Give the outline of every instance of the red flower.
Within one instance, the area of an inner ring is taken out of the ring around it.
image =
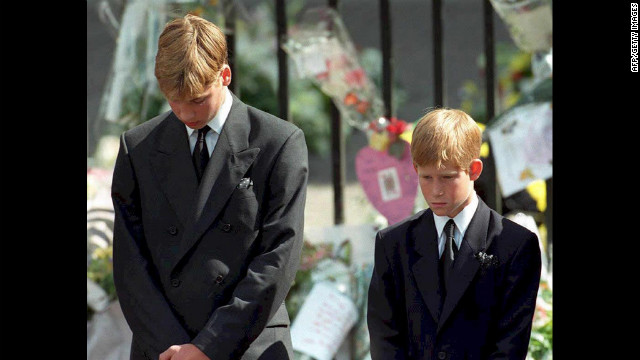
[[[359,102],[356,108],[356,109],[359,113],[364,114],[368,109],[370,105],[370,103],[366,101],[363,101]]]
[[[408,124],[404,121],[403,120],[399,120],[395,117],[391,117],[389,125],[387,125],[386,129],[390,134],[399,135],[406,131]]]
[[[515,82],[519,81],[523,76],[523,72],[522,71],[518,71],[513,73],[512,72],[511,79],[514,83]]]
[[[352,105],[356,104],[360,101],[359,100],[355,94],[351,92],[345,96],[345,97],[343,101],[345,105],[349,106]]]

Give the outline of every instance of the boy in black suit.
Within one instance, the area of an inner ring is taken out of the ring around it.
[[[473,119],[463,111],[452,109],[436,109],[422,117],[413,131],[411,153],[421,190],[429,208],[377,233],[375,247],[375,263],[368,296],[368,322],[372,360],[416,359],[526,359],[541,271],[541,255],[536,235],[525,228],[505,218],[487,206],[475,193],[474,185],[484,168],[479,154],[482,142],[481,131]]]

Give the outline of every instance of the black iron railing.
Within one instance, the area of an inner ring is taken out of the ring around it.
[[[341,116],[336,106],[331,103],[331,145],[332,177],[334,193],[334,224],[344,224],[345,149],[345,141]],[[382,81],[381,86],[385,112],[384,116],[391,117],[394,113],[392,105],[392,73],[393,61],[391,25],[392,21],[389,0],[379,0],[382,59]],[[481,0],[483,4],[484,36],[484,53],[486,61],[485,75],[486,95],[486,119],[490,120],[495,116],[496,90],[493,8],[489,0]],[[276,11],[278,74],[278,94],[279,116],[284,119],[289,119],[289,79],[287,56],[281,45],[287,35],[286,0],[276,0]],[[432,0],[432,21],[434,68],[433,67],[434,107],[446,107],[444,68],[442,7],[442,0]],[[497,181],[494,158],[491,152],[485,162],[482,181],[478,193],[490,207],[501,213],[503,201]],[[235,14],[230,0],[226,0],[231,8],[226,13],[226,25],[228,34],[230,65],[234,67],[235,45]],[[548,230],[547,241],[551,245],[552,180],[547,180],[547,209],[545,213],[545,221]],[[339,0],[328,0],[328,5],[337,11]],[[236,86],[231,90],[237,93],[240,89]],[[232,84],[239,84],[236,80]]]

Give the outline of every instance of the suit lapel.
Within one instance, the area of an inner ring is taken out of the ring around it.
[[[417,256],[417,261],[414,262],[411,268],[417,287],[425,302],[436,324],[440,316],[440,295],[441,293],[438,274],[438,241],[431,209],[427,209],[412,232],[412,239]]]
[[[454,269],[451,275],[449,282],[451,284],[444,303],[441,316],[438,323],[438,332],[450,315],[474,277],[480,266],[480,262],[475,258],[475,254],[480,251],[485,251],[490,244],[491,238],[488,237],[490,214],[490,210],[482,200],[478,198],[479,203],[475,213],[466,231],[454,264]]]
[[[209,227],[219,214],[243,176],[254,161],[260,151],[260,148],[248,148],[249,144],[250,123],[247,111],[247,106],[233,95],[233,103],[229,114],[204,173],[200,184],[197,188],[193,209],[190,210],[194,217],[194,225],[186,229],[175,265],[197,241]]]
[[[193,208],[197,186],[197,179],[191,159],[187,134],[184,124],[170,111],[165,126],[160,128],[156,140],[156,152],[151,154],[151,164],[162,189],[184,227],[188,227],[193,221]]]

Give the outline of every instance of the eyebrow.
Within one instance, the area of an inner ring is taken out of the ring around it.
[[[446,171],[448,172],[438,173],[434,174],[428,173],[427,174],[423,173],[418,176],[420,176],[424,177],[425,176],[453,176],[458,174],[458,171]]]
[[[197,101],[202,100],[208,97],[210,95],[208,94],[205,94],[201,95],[197,97],[191,99],[190,101]]]
[[[458,174],[458,171],[456,170],[448,170],[450,171],[446,171],[438,173],[433,174],[429,174],[429,176],[454,176]]]

